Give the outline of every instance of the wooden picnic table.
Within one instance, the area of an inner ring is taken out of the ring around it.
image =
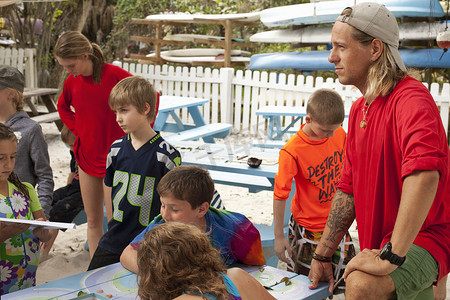
[[[43,122],[47,121],[45,116],[48,115],[50,121],[54,121],[59,130],[62,130],[63,124],[59,117],[55,117],[56,113],[57,113],[57,109],[54,98],[59,92],[59,89],[53,88],[25,88],[23,95],[25,102],[31,110],[29,113],[30,117],[44,116],[36,121]],[[47,108],[48,112],[39,112],[36,107],[32,100],[33,97],[39,97]]]

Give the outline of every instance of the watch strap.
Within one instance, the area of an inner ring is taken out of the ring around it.
[[[392,246],[391,242],[387,242],[383,247],[380,253],[380,258],[384,260],[388,260],[389,262],[398,266],[401,266],[404,262],[406,260],[406,256],[404,257],[399,256],[393,253],[392,252]]]

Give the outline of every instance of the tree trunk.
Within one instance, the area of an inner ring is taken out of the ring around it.
[[[77,0],[79,7],[81,4],[81,9],[77,9],[73,20],[75,21],[71,29],[72,30],[81,32],[85,25],[86,21],[88,18],[92,8],[92,0]]]

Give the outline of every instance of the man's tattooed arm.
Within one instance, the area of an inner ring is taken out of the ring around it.
[[[347,194],[339,190],[337,190],[333,199],[325,231],[324,232],[325,239],[326,240],[322,239],[322,244],[324,247],[334,251],[335,247],[343,237],[348,230],[355,218],[355,212],[354,199],[353,195]]]

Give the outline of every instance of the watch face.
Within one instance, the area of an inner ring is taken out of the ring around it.
[[[382,248],[379,255],[381,259],[386,259],[391,251],[391,247],[392,247],[390,242],[387,242]]]
[[[391,263],[400,266],[402,265],[406,258],[407,257],[401,257],[397,255],[392,253],[392,244],[389,242],[387,242],[383,247],[380,252],[379,257],[384,260],[388,260]]]

